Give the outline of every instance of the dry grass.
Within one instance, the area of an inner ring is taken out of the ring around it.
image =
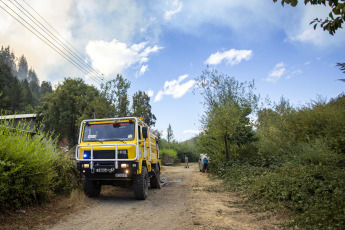
[[[64,219],[69,214],[80,210],[94,202],[90,199],[85,196],[82,191],[74,190],[69,197],[58,197],[51,201],[51,202],[40,205],[36,205],[25,208],[15,211],[10,211],[4,212],[0,214],[0,229],[12,230],[16,229],[40,229],[44,226],[56,223]]]

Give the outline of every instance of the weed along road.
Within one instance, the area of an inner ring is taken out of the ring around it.
[[[233,193],[226,192],[221,186],[221,181],[209,180],[208,175],[200,172],[196,163],[192,163],[188,169],[181,166],[164,166],[161,173],[161,178],[166,180],[166,184],[160,189],[150,189],[146,200],[136,200],[131,189],[126,189],[109,186],[103,189],[99,197],[95,199],[85,198],[84,202],[89,203],[85,207],[67,216],[54,225],[49,225],[42,227],[45,229],[88,229],[92,230],[111,229],[274,229],[279,222],[278,218],[266,213],[254,213],[245,208],[241,197]]]

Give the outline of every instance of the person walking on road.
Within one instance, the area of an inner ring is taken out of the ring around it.
[[[208,159],[205,157],[204,156],[203,163],[203,172],[206,173],[207,173],[207,169]]]
[[[186,157],[185,155],[185,168],[189,168],[188,159],[187,155]]]

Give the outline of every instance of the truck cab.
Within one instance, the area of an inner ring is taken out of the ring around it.
[[[158,147],[157,137],[144,122],[142,118],[132,117],[125,117],[123,118],[114,118],[85,120],[81,122],[78,144],[76,148],[75,157],[77,161],[77,168],[83,175],[83,185],[84,193],[90,197],[96,197],[100,194],[102,185],[124,186],[128,187],[132,185],[134,192],[135,199],[146,199],[149,185],[153,188],[160,188],[160,174],[161,164]]]

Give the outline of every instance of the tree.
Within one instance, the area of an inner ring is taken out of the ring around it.
[[[24,95],[23,103],[23,107],[24,107],[28,105],[32,105],[33,103],[33,97],[32,92],[31,90],[28,82],[27,79],[25,79],[22,81],[23,97]]]
[[[202,89],[202,94],[204,98],[204,105],[206,109],[205,113],[202,119],[202,123],[204,127],[205,132],[203,144],[208,154],[213,155],[220,160],[223,156],[227,162],[230,158],[230,153],[235,154],[238,148],[246,143],[254,141],[254,135],[251,128],[250,121],[248,117],[257,106],[258,97],[253,92],[254,86],[254,82],[239,82],[234,78],[217,72],[219,71],[213,69],[209,70],[207,68],[200,77],[195,79],[200,83],[198,87]],[[219,147],[210,149],[210,146],[214,146],[214,144]]]
[[[18,80],[23,80],[27,78],[28,74],[28,64],[26,59],[24,55],[23,55],[19,58],[18,69],[18,76],[16,76],[20,79]]]
[[[91,101],[87,104],[89,104],[85,109],[82,115],[79,119],[78,123],[80,123],[82,120],[94,118],[96,119],[99,118],[103,118],[114,117],[111,115],[115,113],[115,109],[111,102],[104,97],[104,95],[100,94],[100,95],[94,98],[95,99]]]
[[[342,28],[342,24],[344,23],[345,17],[345,0],[304,0],[305,5],[309,4],[314,5],[322,5],[326,6],[326,3],[332,9],[330,13],[329,14],[329,18],[323,19],[316,18],[309,24],[314,24],[314,28],[315,30],[318,24],[319,24],[321,28],[325,31],[327,30],[331,35],[334,35],[336,31],[340,28]],[[284,4],[288,4],[294,7],[298,4],[298,0],[281,0],[281,3],[284,7]],[[273,0],[273,2],[277,2],[279,0]]]
[[[24,100],[23,90],[21,85],[19,81],[16,77],[13,77],[9,89],[9,98],[11,111],[13,114],[22,110],[23,106],[23,98]]]
[[[93,86],[89,86],[81,79],[76,79],[66,78],[63,83],[59,84],[54,92],[46,95],[42,104],[37,110],[37,114],[40,114],[39,119],[40,121],[44,121],[44,130],[52,133],[60,140],[66,138],[71,146],[77,145],[77,141],[80,123],[80,119],[86,108],[88,108],[91,102],[99,95],[99,91]]]
[[[173,136],[173,131],[170,124],[169,125],[169,126],[167,130],[167,136],[169,151],[170,149],[170,144],[173,139],[174,135]]]
[[[107,82],[106,83],[106,84],[101,86],[102,92],[102,93],[106,98],[108,100],[114,105],[115,109],[115,114],[111,115],[114,117],[125,117],[129,115],[130,114],[129,107],[130,102],[129,104],[128,94],[127,92],[130,87],[130,82],[126,79],[124,79],[122,75],[118,74],[116,78]]]
[[[41,95],[43,96],[47,93],[51,93],[53,92],[51,82],[47,81],[42,81],[41,85],[40,89],[41,87]]]
[[[31,67],[28,72],[28,76],[27,77],[30,87],[31,90],[34,96],[36,102],[37,101],[40,96],[40,83],[35,71],[33,71],[35,70]]]
[[[10,102],[10,90],[13,79],[14,78],[11,72],[11,69],[5,61],[4,63],[2,56],[0,56],[0,102],[0,109],[2,110],[6,110],[3,112],[5,112],[10,109],[11,109]]]
[[[341,69],[339,70],[343,71],[344,74],[345,72],[345,63],[337,63],[337,66]]]
[[[156,119],[155,115],[151,112],[150,97],[144,92],[139,90],[139,91],[134,94],[132,98],[132,104],[133,116],[139,117],[143,117],[145,122],[146,123],[150,126],[154,126],[156,121]]]
[[[17,75],[17,71],[16,58],[14,53],[10,51],[10,46],[9,46],[5,48],[2,46],[1,48],[0,55],[3,61],[4,62],[8,65],[12,72],[12,75],[15,76]]]

